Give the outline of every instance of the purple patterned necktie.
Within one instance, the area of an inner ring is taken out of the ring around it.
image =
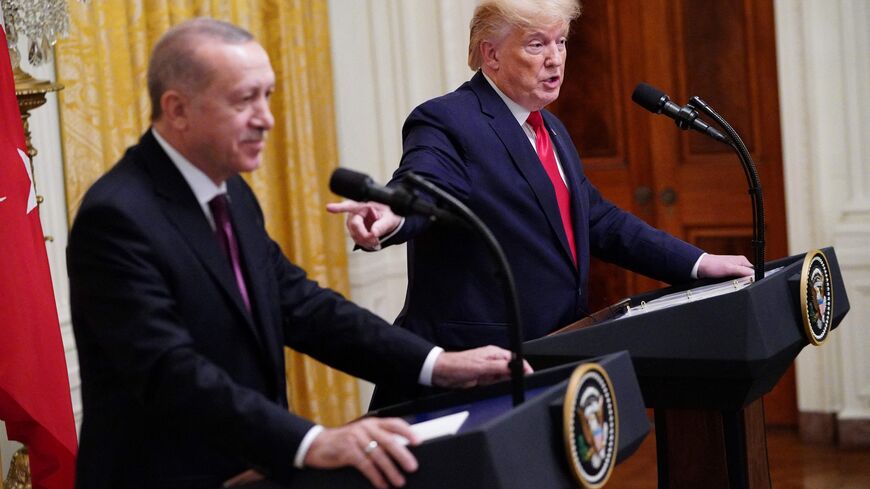
[[[249,299],[240,263],[238,244],[235,237],[229,215],[229,204],[226,194],[219,194],[209,202],[209,207],[212,213],[216,225],[215,235],[220,247],[231,263],[236,282],[248,312],[251,312]]]

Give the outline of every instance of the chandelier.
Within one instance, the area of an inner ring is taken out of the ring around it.
[[[27,40],[27,57],[30,64],[34,66],[38,66],[48,61],[53,47],[58,38],[67,36],[69,26],[69,12],[66,0],[0,0],[3,14],[3,21],[7,36],[9,50],[13,69],[18,67],[21,59],[18,49],[19,35]],[[85,3],[89,0],[78,0]]]

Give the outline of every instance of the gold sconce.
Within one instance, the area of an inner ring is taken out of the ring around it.
[[[33,158],[38,151],[33,147],[29,125],[30,111],[46,103],[45,94],[63,89],[63,85],[44,80],[37,80],[20,68],[21,56],[18,49],[19,37],[27,40],[28,61],[34,66],[38,66],[48,61],[57,38],[67,35],[69,24],[68,8],[66,0],[0,0],[3,16],[3,24],[6,32],[16,91],[27,143],[27,153],[30,159],[31,174],[33,174]]]

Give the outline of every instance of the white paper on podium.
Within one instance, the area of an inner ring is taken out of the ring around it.
[[[411,425],[411,429],[420,442],[443,436],[455,434],[466,420],[469,415],[467,410],[456,413],[425,421]],[[403,445],[408,445],[408,440],[400,435],[396,435],[397,442]]]

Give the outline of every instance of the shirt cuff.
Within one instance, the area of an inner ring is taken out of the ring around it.
[[[426,386],[432,386],[432,379],[435,364],[439,355],[444,352],[443,348],[436,346],[430,351],[421,369],[418,380],[419,384]]]
[[[698,271],[701,260],[708,254],[705,251],[704,254],[703,252],[695,263],[691,272],[691,278],[693,279],[697,279],[698,277]]]
[[[298,448],[295,456],[293,462],[294,467],[301,469],[304,467],[304,460],[311,445],[319,434],[325,429],[322,425],[316,425],[311,427],[304,437]]]
[[[396,235],[405,223],[405,217],[402,217],[400,222],[391,232],[384,236],[379,238],[379,243],[375,246],[369,249],[371,251],[380,251],[382,248],[380,243],[384,242]]]

